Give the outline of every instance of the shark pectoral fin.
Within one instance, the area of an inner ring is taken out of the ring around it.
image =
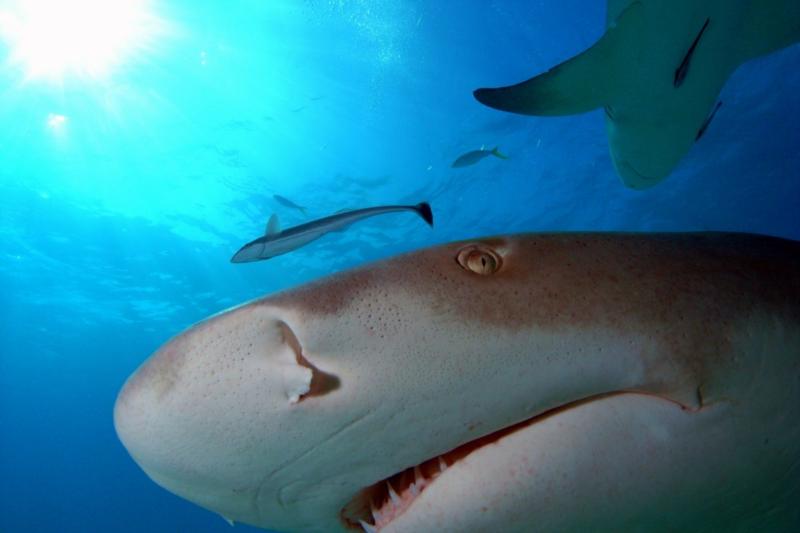
[[[618,74],[637,64],[644,18],[642,4],[636,1],[625,9],[596,44],[582,53],[529,80],[512,86],[490,89],[477,89],[474,93],[475,98],[483,104],[496,109],[521,114],[542,116],[584,113],[605,105],[614,100],[614,95],[618,90],[616,80],[627,78]]]

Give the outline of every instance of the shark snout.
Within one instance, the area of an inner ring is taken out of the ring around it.
[[[114,420],[115,428],[122,442],[136,458],[153,458],[153,445],[159,442],[163,436],[160,432],[160,419],[165,415],[169,415],[169,409],[174,405],[169,396],[179,381],[183,365],[187,357],[187,340],[185,334],[177,337],[165,345],[143,363],[135,373],[131,375],[118,395],[114,408]]]
[[[174,338],[151,356],[128,380],[119,394],[114,409],[114,424],[120,439],[131,455],[149,476],[167,489],[199,502],[232,518],[249,515],[254,510],[241,507],[251,505],[264,476],[247,457],[269,454],[275,450],[261,449],[257,436],[271,426],[279,433],[285,420],[307,396],[324,394],[339,387],[338,377],[319,370],[304,357],[301,342],[291,325],[297,318],[281,310],[257,302],[214,317]]]

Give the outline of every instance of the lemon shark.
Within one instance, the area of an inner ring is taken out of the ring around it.
[[[207,319],[166,343],[127,380],[113,408],[116,432],[132,457],[157,484],[232,521],[283,531],[797,531],[800,526],[800,258],[800,242],[742,234],[543,234],[495,237],[437,246],[371,264],[261,299]]]
[[[800,40],[800,2],[793,0],[609,0],[607,6],[607,30],[598,42],[582,53],[529,80],[507,87],[475,90],[474,95],[478,101],[493,108],[521,114],[545,116],[577,114],[603,107],[612,160],[625,185],[638,189],[650,187],[667,176],[708,126],[718,95],[727,79],[739,65],[751,59],[785,47]]]

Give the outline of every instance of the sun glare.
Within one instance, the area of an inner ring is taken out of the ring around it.
[[[47,125],[52,129],[56,130],[63,127],[67,120],[66,116],[60,114],[50,113],[47,118]]]
[[[26,79],[42,79],[59,80],[68,75],[95,78],[105,77],[128,56],[144,49],[148,41],[159,28],[159,20],[151,10],[149,0],[17,0],[9,2],[10,6],[0,8],[0,36],[6,43],[9,49],[8,61],[23,68]]]

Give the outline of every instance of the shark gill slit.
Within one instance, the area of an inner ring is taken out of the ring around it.
[[[340,379],[336,375],[322,371],[309,361],[303,353],[302,346],[291,327],[283,321],[278,320],[278,327],[282,335],[284,341],[294,352],[296,361],[298,365],[308,368],[312,373],[311,381],[308,392],[300,396],[298,402],[300,402],[310,397],[322,396],[339,388],[341,384]]]
[[[612,391],[592,395],[548,409],[527,419],[462,444],[451,450],[403,470],[364,488],[355,495],[340,511],[340,519],[345,526],[351,529],[372,533],[381,529],[410,508],[416,498],[440,476],[448,469],[477,450],[495,443],[507,436],[531,426],[546,419],[601,399],[617,396],[634,394],[646,396],[668,402],[690,415],[704,409],[701,385],[695,390],[700,404],[696,407],[687,405],[667,396],[637,389]]]

